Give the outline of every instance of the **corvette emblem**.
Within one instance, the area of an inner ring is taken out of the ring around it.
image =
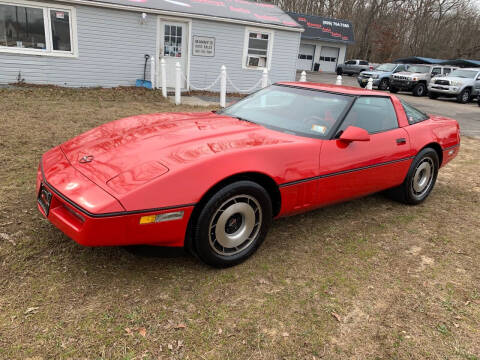
[[[83,164],[85,163],[89,163],[93,161],[94,157],[93,155],[88,155],[87,157],[87,155],[83,157],[78,161]]]

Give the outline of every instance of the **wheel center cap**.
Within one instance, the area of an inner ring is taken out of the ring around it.
[[[225,231],[228,235],[233,234],[239,230],[242,224],[242,215],[237,213],[237,214],[232,215],[227,221],[225,227]]]

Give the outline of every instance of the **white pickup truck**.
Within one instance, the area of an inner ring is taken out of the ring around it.
[[[430,82],[428,89],[430,98],[435,99],[442,96],[445,97],[456,97],[457,101],[461,103],[468,103],[473,97],[478,96],[480,102],[480,68],[464,68],[455,70],[446,76],[436,77]]]

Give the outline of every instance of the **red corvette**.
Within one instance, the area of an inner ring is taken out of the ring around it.
[[[425,200],[433,189],[439,169],[456,156],[460,145],[459,126],[454,119],[426,115],[390,94],[356,88],[308,83],[279,83],[258,92],[217,113],[168,113],[135,116],[106,124],[91,130],[47,152],[41,159],[37,177],[38,206],[43,215],[68,236],[84,246],[102,246],[144,244],[179,247],[184,246],[206,263],[220,267],[235,265],[249,257],[263,241],[273,218],[285,216],[385,190],[393,197],[407,204],[418,204]]]

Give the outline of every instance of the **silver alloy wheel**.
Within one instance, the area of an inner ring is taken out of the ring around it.
[[[262,210],[260,204],[254,197],[247,195],[236,195],[223,203],[218,209],[213,216],[209,226],[209,242],[212,249],[217,253],[223,256],[232,256],[242,251],[250,246],[257,237],[261,227],[262,221]]]
[[[464,91],[464,93],[462,95],[462,101],[466,103],[466,101],[467,103],[470,97],[470,93],[468,91]]]
[[[419,197],[423,196],[429,189],[432,183],[434,175],[434,166],[433,161],[429,158],[424,158],[418,165],[415,171],[412,181],[412,189],[414,194]]]

